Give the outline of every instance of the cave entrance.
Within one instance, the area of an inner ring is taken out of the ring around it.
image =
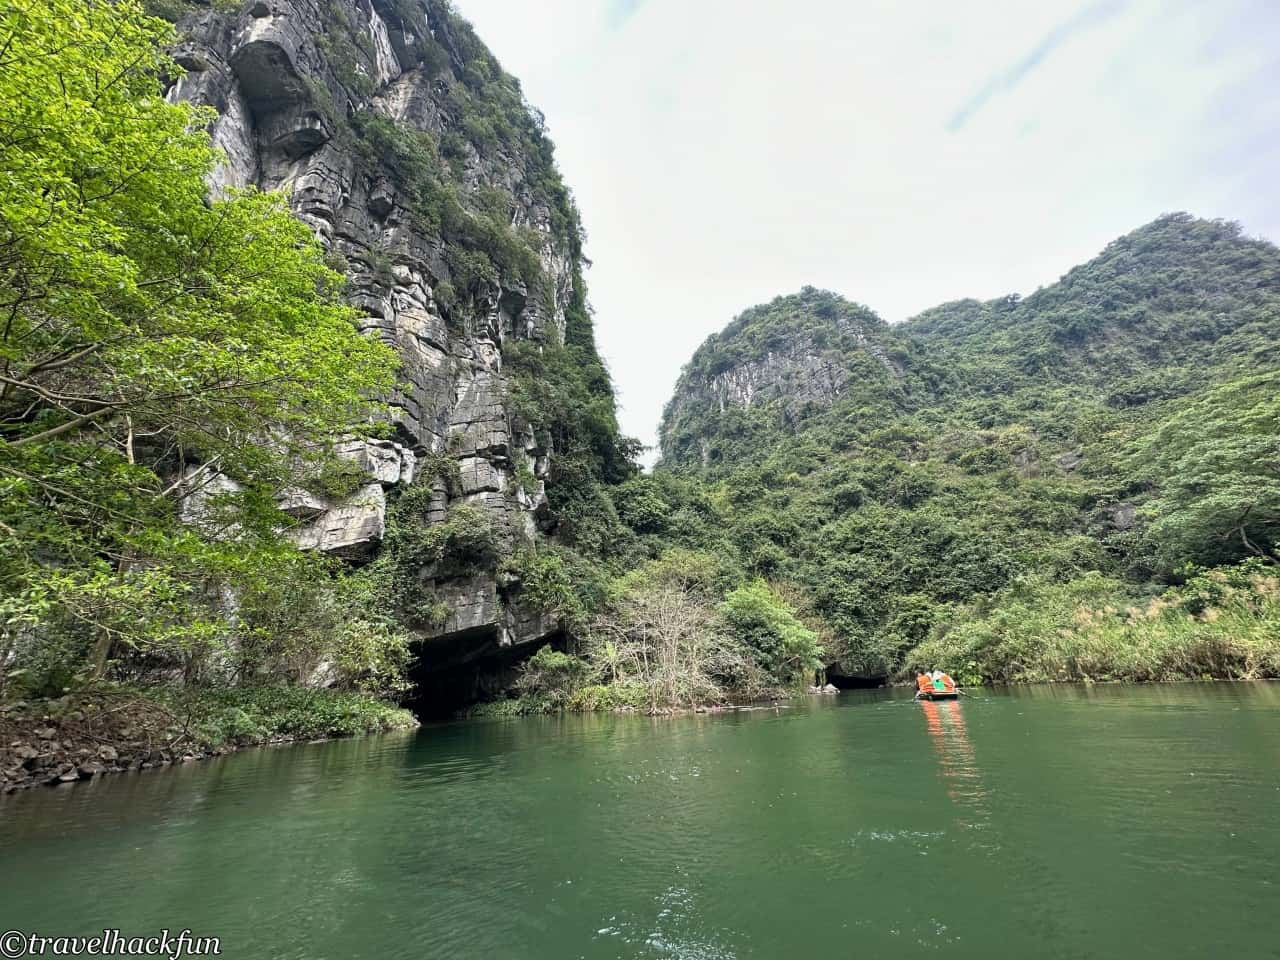
[[[841,672],[838,663],[826,667],[826,681],[841,690],[852,689],[872,689],[886,686],[888,679],[887,675],[876,675],[848,674]]]
[[[552,634],[531,642],[514,645],[500,645],[497,627],[488,627],[418,642],[414,648],[416,656],[407,673],[411,688],[403,703],[422,722],[432,722],[452,719],[462,710],[473,704],[497,698],[516,681],[520,664],[547,643],[562,650],[566,642],[563,634]]]

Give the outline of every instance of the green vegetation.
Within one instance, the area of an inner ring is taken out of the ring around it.
[[[243,745],[348,736],[411,728],[417,723],[409,712],[359,694],[282,685],[164,688],[115,683],[98,683],[55,698],[0,704],[0,738],[8,749],[16,744],[23,750],[41,755],[38,762],[7,767],[6,786],[13,787],[48,781],[69,771],[72,779],[109,769],[139,769],[226,752]]]
[[[1184,559],[1205,565],[1228,562],[1244,554],[1275,562],[1278,558],[1276,529],[1280,521],[1280,472],[1277,468],[1277,426],[1280,422],[1280,372],[1236,379],[1198,395],[1165,421],[1132,460],[1130,466],[1144,482],[1160,491],[1147,508],[1156,559],[1164,570],[1175,570]]]
[[[242,4],[239,0],[211,0],[207,3],[202,3],[198,0],[144,0],[142,7],[148,15],[176,23],[191,12],[209,8],[221,13],[239,13]]]
[[[393,688],[404,641],[389,623],[348,602],[351,575],[290,545],[276,496],[298,477],[324,489],[344,484],[325,453],[338,437],[381,411],[369,398],[390,389],[397,360],[389,349],[359,335],[319,246],[280,196],[248,192],[210,202],[204,180],[217,159],[206,134],[208,112],[163,101],[159,79],[181,71],[162,51],[172,31],[132,2],[53,1],[8,4],[0,32],[0,390],[0,696],[57,694],[117,663],[119,675],[146,682],[178,676],[188,683],[307,681],[326,663],[331,683],[380,693]]]
[[[926,670],[936,663],[947,663],[963,683],[987,679],[1006,681],[1221,678],[1246,679],[1280,675],[1280,579],[1275,568],[1256,560],[1197,574],[1155,598],[1140,598],[1129,584],[1094,571],[1065,583],[1019,582],[965,610],[909,654],[907,667]]]
[[[171,691],[137,690],[138,694],[164,706],[180,717],[198,745],[212,748],[286,740],[306,740],[357,735],[416,726],[416,721],[409,712],[373,698],[337,691],[281,685],[185,690],[178,697]]]
[[[722,611],[724,622],[732,634],[746,644],[756,660],[778,681],[805,680],[823,667],[823,651],[816,633],[800,622],[782,599],[764,581],[758,580],[735,588],[726,596]]]
[[[1030,297],[946,304],[900,326],[888,327],[862,307],[813,288],[748,311],[697,350],[663,418],[663,462],[651,490],[682,482],[715,511],[720,524],[682,525],[686,544],[740,559],[745,577],[764,576],[806,594],[843,670],[874,675],[939,665],[968,680],[1276,676],[1275,606],[1267,573],[1280,558],[1280,379],[1280,251],[1228,224],[1171,214],[1114,243],[1099,257]],[[667,529],[663,508],[645,497],[622,501],[639,529]],[[1232,584],[1220,602],[1201,606],[1207,583]],[[751,404],[730,391],[752,379]]]
[[[743,575],[729,563],[711,554],[673,548],[612,579],[590,605],[593,616],[577,628],[577,656],[544,647],[524,664],[512,700],[500,700],[472,710],[475,716],[503,716],[563,709],[581,710],[635,709],[654,712],[787,694],[810,680],[826,659],[818,633],[801,622],[787,598],[762,580],[733,586]]]
[[[432,477],[444,475],[447,483],[456,484],[456,462],[443,457],[427,463],[420,481],[404,490],[390,508],[382,549],[372,563],[348,575],[350,580],[359,585],[358,606],[372,616],[384,618],[389,627],[429,628],[441,625],[451,612],[423,582],[428,575],[459,576],[495,569],[499,559],[499,545],[488,516],[476,508],[462,503],[451,507],[437,523],[430,518],[435,491]]]
[[[542,270],[536,251],[511,227],[508,211],[493,202],[492,192],[465,193],[453,180],[453,171],[440,155],[434,138],[427,132],[414,129],[369,112],[361,112],[352,119],[358,149],[371,166],[380,167],[408,198],[418,227],[426,233],[446,239],[445,259],[452,278],[449,282],[455,294],[446,306],[455,307],[458,294],[468,301],[487,293],[501,276],[536,289],[542,282]]]

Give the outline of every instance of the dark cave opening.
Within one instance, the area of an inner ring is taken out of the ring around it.
[[[826,672],[826,681],[841,690],[854,689],[873,689],[885,686],[888,680],[887,675],[871,676],[842,674],[836,665],[831,665]]]
[[[500,698],[517,678],[519,665],[547,643],[562,649],[566,638],[558,634],[545,637],[539,642],[501,645],[498,628],[490,626],[476,630],[460,632],[443,638],[420,641],[415,650],[417,655],[407,674],[412,688],[402,703],[422,722],[435,722],[453,719],[464,709],[478,703]]]

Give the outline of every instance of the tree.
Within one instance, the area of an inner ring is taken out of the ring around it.
[[[8,598],[7,643],[28,652],[60,629],[73,638],[93,637],[93,664],[99,671],[112,644],[190,650],[228,629],[224,609],[227,590],[297,558],[279,536],[285,518],[275,508],[274,493],[321,458],[334,436],[369,421],[378,408],[370,398],[392,386],[395,356],[356,330],[354,312],[338,301],[339,276],[325,267],[322,248],[280,195],[247,191],[211,201],[205,181],[218,159],[206,132],[210,112],[163,100],[160,80],[182,72],[162,50],[173,39],[170,25],[145,15],[137,0],[10,0],[0,8],[0,534],[0,589]],[[180,501],[198,490],[217,520],[213,535],[200,536],[179,523]]]
[[[1226,563],[1253,555],[1277,564],[1280,557],[1280,374],[1271,373],[1234,380],[1207,392],[1169,419],[1154,435],[1143,453],[1160,488],[1159,497],[1145,510],[1152,520],[1148,533],[1167,566],[1173,567],[1188,559],[1204,564]]]
[[[722,607],[722,614],[730,630],[754,650],[761,664],[781,682],[793,682],[802,678],[812,678],[813,674],[824,666],[822,648],[817,634],[799,621],[784,600],[764,581],[758,580],[737,588],[728,594]]]
[[[759,685],[758,670],[721,628],[716,615],[714,582],[717,562],[710,556],[674,549],[619,579],[612,600],[593,621],[588,636],[588,656],[607,681],[618,684],[637,683],[643,688],[651,710],[674,706],[692,706],[724,699],[727,688],[742,690]]]

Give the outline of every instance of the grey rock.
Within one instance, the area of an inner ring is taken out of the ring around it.
[[[357,560],[369,557],[385,534],[386,500],[381,484],[373,483],[365,486],[333,508],[321,514],[309,523],[290,531],[289,535],[300,548],[318,550]]]
[[[543,486],[522,490],[514,475],[522,463],[541,481],[550,474],[550,454],[527,427],[514,428],[503,353],[514,340],[546,341],[549,329],[563,332],[576,264],[573,246],[552,232],[552,213],[525,171],[534,168],[516,149],[481,150],[456,128],[450,104],[452,87],[461,82],[450,65],[434,78],[418,67],[418,39],[428,32],[450,52],[453,64],[464,60],[447,23],[412,19],[421,8],[378,0],[258,0],[240,14],[203,7],[180,23],[178,58],[189,70],[167,93],[168,98],[210,105],[219,112],[211,134],[226,160],[211,176],[214,194],[245,186],[287,190],[294,213],[312,228],[347,275],[347,297],[360,313],[360,329],[392,346],[401,356],[400,385],[388,397],[394,439],[351,438],[336,450],[366,472],[369,482],[349,498],[337,502],[293,486],[281,495],[280,508],[300,523],[289,534],[299,546],[363,563],[376,555],[385,532],[388,492],[419,482],[432,483],[428,523],[444,522],[452,503],[465,502],[485,511],[505,550],[556,528]],[[362,110],[378,114],[403,129],[463,136],[460,187],[463,193],[498,187],[512,198],[511,223],[536,232],[546,284],[530,290],[517,276],[502,276],[470,304],[442,307],[434,292],[453,278],[443,255],[444,239],[418,225],[403,185],[366,155],[344,119]],[[534,616],[508,609],[491,574],[432,571],[432,587],[451,608],[449,622],[426,638],[486,636],[503,643],[531,642],[555,628]],[[181,500],[182,517],[192,523],[213,523],[212,497],[234,488],[226,478],[200,476]],[[421,477],[422,457],[445,454],[457,459],[463,489],[449,491],[439,476]],[[331,38],[345,28],[353,32],[349,63],[336,64]],[[815,397],[843,388],[834,372],[814,370]],[[372,92],[347,89],[357,73]]]
[[[384,180],[379,180],[370,192],[368,202],[368,209],[378,219],[385,219],[395,207],[395,196],[393,188]]]
[[[297,159],[313,152],[332,138],[333,133],[330,125],[317,110],[282,115],[267,128],[260,131],[260,135],[270,143],[271,147],[290,159]]]
[[[14,754],[20,760],[23,767],[29,767],[34,766],[34,762],[40,755],[40,751],[29,745],[24,744],[14,750]]]
[[[483,457],[471,456],[459,460],[459,467],[463,494],[468,495],[483,492],[503,492],[507,485],[507,473],[493,461]]]
[[[811,344],[796,343],[781,351],[768,353],[762,358],[738,364],[711,378],[709,388],[721,413],[732,407],[748,408],[761,401],[785,397],[795,407],[811,401],[826,408],[844,394],[849,382],[849,374],[841,364],[817,351]]]
[[[1055,459],[1056,464],[1063,470],[1069,472],[1074,471],[1083,462],[1084,458],[1083,453],[1077,450],[1066,453],[1059,456]]]
[[[407,471],[411,483],[415,458],[413,453],[404,449],[400,444],[388,441],[362,439],[349,441],[339,445],[336,451],[338,455],[355,463],[373,479],[385,486],[391,486],[401,482]],[[406,471],[406,457],[408,462]]]
[[[323,498],[299,487],[289,487],[280,492],[278,504],[280,510],[288,515],[301,520],[312,520],[324,513],[331,505]]]
[[[495,580],[485,576],[472,576],[467,578],[450,579],[437,583],[434,590],[437,599],[445,603],[449,610],[448,618],[438,631],[437,636],[478,631],[500,621],[502,614]]]
[[[1136,525],[1136,505],[1130,502],[1120,502],[1106,507],[1109,522],[1116,530],[1125,531],[1131,530]]]
[[[222,538],[234,536],[234,529],[225,527],[219,520],[217,506],[219,498],[242,490],[241,485],[214,469],[201,465],[187,467],[178,491],[178,509],[180,518],[186,523],[203,528],[208,536]]]

